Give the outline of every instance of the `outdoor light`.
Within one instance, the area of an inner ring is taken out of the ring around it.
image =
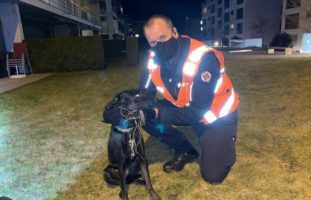
[[[203,24],[203,20],[200,20],[200,24],[202,25]]]
[[[139,34],[135,34],[135,37],[138,38],[139,38],[140,35]]]
[[[200,31],[203,31],[203,27],[199,28],[202,30]]]
[[[214,44],[214,46],[219,46],[219,41],[215,41]]]
[[[234,29],[234,24],[231,24],[230,27],[232,29]]]

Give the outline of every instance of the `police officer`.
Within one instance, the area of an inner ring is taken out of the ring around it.
[[[153,108],[145,110],[146,123],[144,127],[145,131],[167,145],[175,150],[171,160],[163,164],[163,170],[168,173],[174,171],[179,171],[183,169],[186,164],[195,161],[199,156],[198,152],[190,143],[182,132],[172,127],[172,125],[179,126],[191,126],[199,138],[202,153],[199,160],[202,177],[208,182],[215,184],[222,182],[228,174],[235,161],[235,142],[236,138],[238,114],[237,109],[239,102],[237,93],[235,93],[230,80],[225,72],[224,59],[222,53],[214,49],[207,46],[201,42],[186,36],[179,35],[171,20],[167,17],[162,15],[154,15],[145,23],[144,28],[145,36],[150,46],[148,63],[141,77],[139,88],[153,99],[158,91],[164,98],[160,103]]]

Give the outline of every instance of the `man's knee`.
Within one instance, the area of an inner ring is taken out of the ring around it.
[[[223,182],[224,180],[228,175],[231,169],[231,167],[228,167],[222,170],[218,170],[216,171],[214,170],[202,169],[201,172],[202,178],[207,182],[211,184],[219,184]]]

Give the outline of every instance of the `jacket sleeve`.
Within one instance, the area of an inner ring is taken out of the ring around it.
[[[159,117],[160,121],[164,123],[179,124],[187,124],[196,123],[202,119],[204,115],[209,109],[213,100],[215,87],[218,80],[220,76],[220,65],[214,53],[211,52],[203,56],[198,72],[193,82],[192,93],[192,100],[190,105],[183,108],[173,107],[165,107],[159,109]],[[201,76],[206,75],[203,77]]]
[[[149,73],[147,68],[144,68],[144,69],[141,75],[139,84],[139,88],[138,88],[140,91],[145,93],[148,97],[149,98],[154,100],[156,96],[157,91],[155,86],[149,77]]]

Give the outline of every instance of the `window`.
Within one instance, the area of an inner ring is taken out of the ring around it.
[[[237,8],[236,15],[236,19],[242,19],[243,17],[243,8],[239,8],[238,10]]]
[[[222,2],[222,0],[218,0],[218,4],[221,4]]]
[[[217,28],[220,29],[222,28],[222,21],[220,20],[218,20],[217,24]]]
[[[215,30],[214,29],[210,29],[210,35],[213,37],[215,34]]]
[[[285,29],[295,29],[299,28],[299,13],[297,14],[287,15],[285,21]]]
[[[228,9],[230,5],[230,1],[229,0],[225,0],[224,3],[225,10],[227,7]]]
[[[238,34],[242,34],[243,32],[243,24],[242,23],[238,23],[236,27],[236,33]]]
[[[301,1],[299,0],[287,0],[286,7],[286,9],[292,9],[290,8],[300,7],[301,3]]]
[[[221,17],[222,15],[222,8],[218,8],[217,13],[217,17]]]
[[[212,5],[211,8],[211,13],[215,13],[215,5]]]
[[[211,25],[214,25],[215,23],[215,17],[213,17],[215,16],[211,17]]]
[[[226,25],[224,28],[224,34],[227,35],[229,34],[229,25]]]
[[[106,9],[106,2],[100,2],[100,9]]]
[[[237,4],[241,4],[244,3],[244,0],[237,0]]]
[[[229,12],[226,12],[224,16],[224,21],[227,22],[231,19],[230,18]]]
[[[231,13],[231,15],[234,15],[234,10],[232,10]]]

